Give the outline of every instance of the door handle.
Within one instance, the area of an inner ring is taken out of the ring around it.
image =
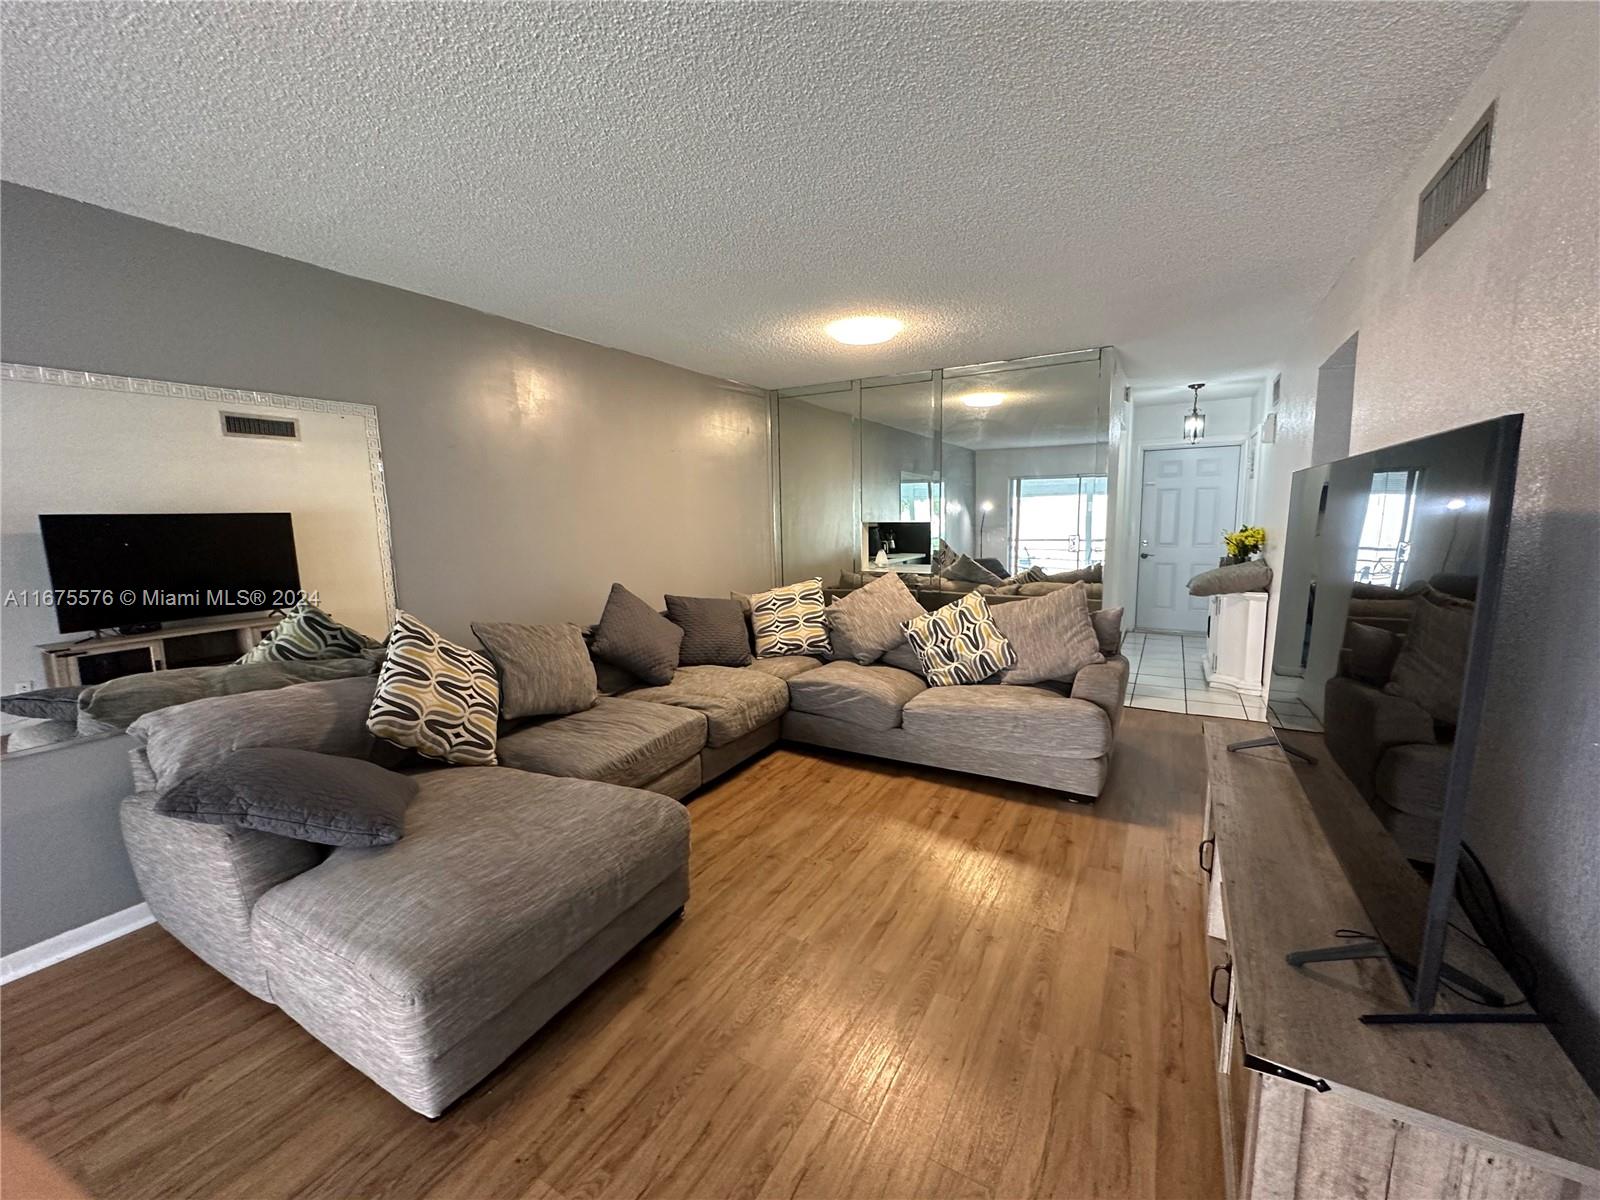
[[[1144,559],[1148,559],[1153,555],[1149,552],[1140,552],[1139,558]]]

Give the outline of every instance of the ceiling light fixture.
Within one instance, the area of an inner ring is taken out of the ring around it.
[[[904,329],[903,322],[891,317],[875,315],[867,315],[839,319],[828,324],[824,330],[835,340],[848,345],[872,345],[888,341]]]
[[[1198,397],[1201,389],[1206,385],[1202,383],[1194,383],[1187,386],[1193,391],[1193,407],[1191,413],[1184,416],[1183,421],[1183,436],[1186,441],[1197,442],[1203,437],[1205,428],[1205,415],[1198,407]]]
[[[1005,394],[997,392],[981,392],[966,395],[962,397],[962,403],[968,407],[981,409],[995,407],[1004,402]]]
[[[1452,498],[1444,504],[1446,509],[1452,511],[1458,511],[1464,509],[1467,505],[1466,499],[1458,498]]]

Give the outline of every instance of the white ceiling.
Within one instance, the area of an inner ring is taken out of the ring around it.
[[[1369,215],[1447,114],[1517,15],[1518,5],[1461,2],[1340,4],[672,3],[295,5],[228,0],[201,4],[2,4],[4,178],[761,386],[781,386],[1112,344],[1136,382],[1171,383],[1263,367],[1358,246]],[[882,347],[842,348],[819,332],[827,319],[866,310],[904,318],[908,332]]]

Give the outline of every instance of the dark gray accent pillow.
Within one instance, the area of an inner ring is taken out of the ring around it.
[[[1188,593],[1193,596],[1202,596],[1267,591],[1272,578],[1272,570],[1264,560],[1258,559],[1240,563],[1220,566],[1201,573],[1188,581]]]
[[[65,687],[40,689],[0,697],[0,712],[13,716],[35,719],[76,722],[78,711],[78,695],[86,689],[85,684]]]
[[[1002,577],[967,555],[962,553],[948,566],[943,569],[942,574],[951,579],[973,583],[997,585],[1003,582]]]
[[[1403,647],[1395,659],[1389,681],[1383,687],[1383,692],[1413,701],[1440,723],[1454,726],[1458,720],[1458,710],[1476,605],[1430,588],[1412,600],[1413,612]]]
[[[597,688],[596,673],[580,629],[570,624],[534,626],[503,622],[474,622],[470,627],[497,668],[501,684],[500,716],[510,718],[569,714],[588,709],[595,703]]]
[[[1090,611],[1090,619],[1101,653],[1108,658],[1119,654],[1122,637],[1121,629],[1124,612],[1124,608],[1120,606],[1109,610],[1103,609]]]
[[[671,682],[679,662],[679,649],[684,636],[683,630],[618,583],[614,583],[600,620],[595,628],[592,647],[597,656],[628,671],[647,685],[663,686]]]
[[[238,751],[191,774],[158,795],[154,810],[178,819],[244,828],[330,846],[383,846],[401,839],[406,807],[418,788],[414,779],[363,760],[294,749],[252,748]]]
[[[736,667],[748,665],[752,660],[749,627],[744,609],[737,599],[702,598],[666,595],[667,618],[683,630],[683,636],[678,655],[678,665],[718,665]]]

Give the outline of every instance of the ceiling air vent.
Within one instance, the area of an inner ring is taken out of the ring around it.
[[[1487,189],[1494,111],[1492,104],[1422,192],[1419,199],[1414,258],[1418,258],[1454,224]]]
[[[262,417],[235,413],[222,413],[223,431],[226,436],[286,439],[298,439],[298,422],[292,419]]]

